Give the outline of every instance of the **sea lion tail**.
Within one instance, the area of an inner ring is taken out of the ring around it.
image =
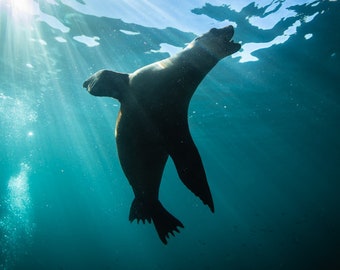
[[[131,206],[129,218],[131,222],[136,218],[138,223],[141,219],[144,224],[146,219],[149,223],[153,221],[156,230],[158,234],[161,241],[165,244],[167,244],[167,238],[169,238],[169,232],[174,236],[175,231],[179,233],[178,227],[184,228],[183,224],[176,218],[167,211],[158,200],[151,202],[146,202],[136,199],[134,199]]]

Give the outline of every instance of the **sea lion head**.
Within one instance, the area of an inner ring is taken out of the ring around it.
[[[238,51],[241,47],[240,43],[235,43],[232,39],[234,33],[234,29],[232,25],[219,29],[213,28],[208,32],[199,37],[194,40],[192,46],[198,46],[202,48],[210,54],[218,59],[221,59]]]

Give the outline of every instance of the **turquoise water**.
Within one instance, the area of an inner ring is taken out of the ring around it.
[[[189,3],[182,1],[28,1],[0,0],[0,269],[327,269],[340,269],[340,62],[339,1],[216,1]],[[185,228],[164,246],[158,238],[152,224],[129,223],[128,216],[133,193],[119,165],[114,137],[114,126],[119,107],[117,100],[91,97],[82,87],[83,80],[99,69],[106,68],[122,72],[131,72],[147,64],[166,58],[182,48],[196,36],[214,27],[221,27],[231,23],[236,27],[234,40],[242,42],[243,47],[240,52],[219,62],[200,85],[193,98],[189,110],[189,122],[192,135],[201,154],[215,203],[214,214],[183,186],[171,161],[167,164],[161,185],[160,198],[165,207],[184,223]]]

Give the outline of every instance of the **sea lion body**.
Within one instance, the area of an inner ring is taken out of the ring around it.
[[[169,156],[173,159],[180,178],[185,185],[206,204],[214,211],[213,201],[200,156],[190,134],[187,117],[189,103],[194,92],[207,73],[213,68],[220,59],[239,50],[240,45],[231,41],[234,31],[230,26],[220,29],[212,29],[207,33],[191,42],[184,50],[174,56],[143,67],[130,74],[124,74],[106,70],[99,71],[90,77],[83,85],[90,93],[96,96],[107,96],[119,99],[121,106],[117,120],[115,133],[119,159],[123,170],[134,192],[135,198],[131,206],[129,220],[153,221],[159,236],[163,243],[167,243],[168,234],[178,230],[183,224],[168,212],[161,204],[158,199],[160,185],[165,164]]]

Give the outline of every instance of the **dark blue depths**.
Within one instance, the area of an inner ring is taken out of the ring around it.
[[[170,28],[160,30],[126,23],[118,19],[100,18],[79,13],[64,5],[39,4],[43,11],[54,16],[71,29],[64,37],[67,43],[55,42],[56,30],[44,23],[36,23],[37,28],[34,45],[13,34],[17,31],[5,9],[1,8],[0,40],[6,40],[0,59],[0,117],[1,123],[0,142],[0,269],[327,269],[331,270],[340,269],[340,127],[340,43],[338,14],[340,10],[338,2],[323,1],[318,5],[296,5],[297,19],[325,10],[312,21],[299,27],[296,34],[284,43],[252,53],[260,61],[239,63],[239,58],[227,58],[220,62],[201,84],[192,100],[189,112],[189,121],[193,137],[202,157],[215,203],[215,215],[183,186],[179,180],[173,164],[169,161],[164,173],[160,193],[162,203],[184,223],[185,228],[164,247],[150,224],[129,224],[128,215],[133,194],[119,165],[114,138],[114,123],[119,108],[116,100],[93,98],[82,89],[82,81],[98,69],[107,68],[123,72],[131,72],[144,65],[167,57],[167,53],[147,53],[165,43],[180,47],[194,38],[193,34]],[[238,13],[227,8],[208,5],[191,11],[196,14],[205,14],[217,20],[229,19],[238,23],[234,38],[243,42],[268,42],[292,24],[290,20],[283,20],[270,30],[258,30],[244,19],[251,15],[261,15],[264,11],[251,4]],[[81,34],[100,37],[100,46],[90,48],[71,39]],[[120,29],[136,32],[140,35],[125,35]],[[307,40],[303,36],[313,32],[313,37]],[[18,46],[18,41],[27,42],[27,46]],[[47,45],[43,45],[38,39],[46,40]]]

